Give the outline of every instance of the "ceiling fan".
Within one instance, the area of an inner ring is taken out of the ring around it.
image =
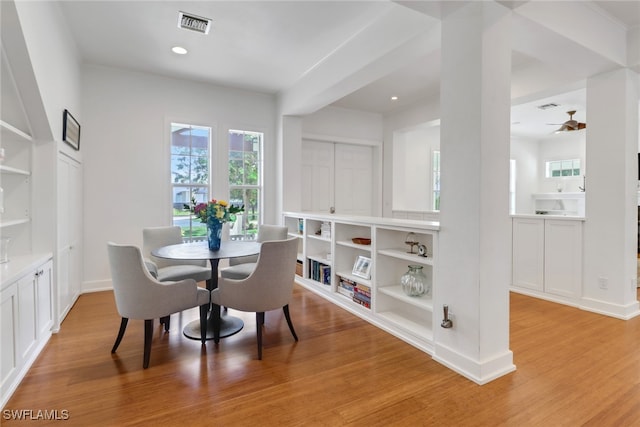
[[[569,120],[561,124],[548,124],[551,125],[560,126],[560,128],[555,131],[555,133],[585,129],[586,127],[586,123],[579,122],[573,119],[573,115],[577,112],[574,110],[566,112],[570,116]]]

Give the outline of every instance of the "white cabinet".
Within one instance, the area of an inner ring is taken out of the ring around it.
[[[0,407],[4,406],[6,400],[5,396],[9,395],[13,384],[17,382],[16,379],[19,368],[17,353],[18,327],[17,329],[18,320],[17,283],[12,283],[0,291],[0,393],[1,399]]]
[[[299,236],[302,253],[299,257],[304,265],[303,274],[296,277],[296,281],[303,286],[424,351],[431,353],[433,349],[433,329],[434,319],[432,295],[436,291],[436,263],[439,224],[431,222],[365,217],[309,214],[303,213],[284,213],[284,223],[289,229],[289,234]],[[399,279],[413,264],[422,266],[428,282],[432,285],[432,294],[418,297],[409,297],[402,290]],[[409,247],[403,242],[410,231],[415,234],[419,242],[427,247],[427,257],[408,253]],[[353,273],[354,262],[360,257],[369,258],[371,267],[368,278]],[[321,275],[317,275],[317,266],[330,268],[330,279],[326,282]],[[322,233],[322,224],[330,230],[330,236]],[[300,223],[304,231],[299,233]]]
[[[525,217],[512,218],[513,232],[512,290],[564,303],[576,304],[581,296],[583,219]]]
[[[544,289],[546,293],[573,298],[581,296],[582,260],[582,221],[545,220]]]
[[[512,267],[512,284],[519,287],[538,291],[542,292],[544,283],[544,219],[517,218],[513,218],[512,224],[513,228],[512,247],[513,254]]]
[[[25,257],[16,261],[13,269],[7,264],[2,265],[2,274],[3,280],[0,292],[0,315],[2,328],[0,328],[0,408],[4,405],[50,337],[53,323],[53,263],[50,257],[46,258],[30,257]],[[18,263],[26,267],[19,271],[14,268]]]

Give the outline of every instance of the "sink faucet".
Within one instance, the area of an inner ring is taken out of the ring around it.
[[[581,192],[585,192],[586,190],[586,177],[587,176],[583,175],[583,185],[581,188],[580,186],[578,187]]]

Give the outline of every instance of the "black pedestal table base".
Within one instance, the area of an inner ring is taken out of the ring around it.
[[[228,315],[222,315],[221,318],[220,339],[231,336],[242,330],[244,323],[242,319]],[[199,340],[201,339],[200,320],[195,320],[186,325],[183,330],[184,335],[190,339]],[[213,315],[210,311],[207,321],[207,327],[206,340],[214,340],[214,322]]]

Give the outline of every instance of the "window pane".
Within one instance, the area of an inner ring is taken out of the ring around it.
[[[261,186],[261,152],[264,133],[236,130],[229,130],[229,176],[230,192],[229,199],[231,203],[245,206],[245,212],[239,216],[231,231],[232,238],[255,238],[261,214],[260,198]]]
[[[258,185],[258,157],[257,153],[250,152],[245,154],[244,165],[244,185]]]
[[[184,210],[184,205],[190,203],[190,197],[191,191],[189,187],[173,187],[173,201],[174,215],[183,216],[187,215],[190,213]]]
[[[573,175],[575,176],[579,176],[580,174],[580,160],[578,159],[574,160],[573,161]]]
[[[204,184],[208,183],[209,168],[209,164],[208,157],[191,157],[191,183]]]
[[[209,178],[210,174],[209,159],[211,128],[172,123],[171,128],[171,179],[173,186],[172,204],[173,214],[173,224],[181,227],[183,236],[187,239],[194,237],[202,238],[206,236],[206,225],[202,223],[190,213],[189,209],[184,206],[189,206],[193,197],[198,202],[205,202],[208,198]]]
[[[243,169],[243,160],[229,160],[229,185],[242,185],[243,183],[244,170]]]
[[[190,157],[186,156],[171,156],[171,179],[173,183],[188,183],[190,180]]]
[[[237,215],[237,221],[232,225],[230,233],[232,237],[244,236],[251,239],[255,239],[260,218],[260,205],[259,190],[255,188],[250,189],[232,189],[230,192],[230,203],[238,205],[244,205],[245,209],[243,213]]]

